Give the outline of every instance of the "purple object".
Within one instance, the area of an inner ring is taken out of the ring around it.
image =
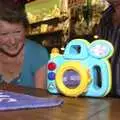
[[[80,76],[76,71],[72,70],[67,70],[64,74],[63,81],[65,85],[69,88],[76,88],[80,83]]]
[[[24,94],[17,93],[5,91],[0,91],[0,111],[3,110],[14,110],[21,109],[36,108],[40,108],[53,107],[63,104],[63,100],[59,98],[53,98],[37,97]]]

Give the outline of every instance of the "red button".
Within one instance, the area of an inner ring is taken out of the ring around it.
[[[56,64],[52,62],[48,64],[48,70],[55,70],[56,68]]]

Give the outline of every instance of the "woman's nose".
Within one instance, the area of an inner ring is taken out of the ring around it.
[[[16,43],[16,38],[13,36],[9,36],[9,43],[13,45]]]

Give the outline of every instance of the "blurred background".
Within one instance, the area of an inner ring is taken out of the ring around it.
[[[63,52],[66,45],[70,40],[77,38],[82,38],[86,39],[91,42],[92,41],[98,37],[94,35],[94,33],[95,27],[98,25],[101,18],[102,12],[110,5],[104,0],[23,0],[23,3],[25,6],[26,11],[29,22],[29,26],[27,36],[27,38],[31,39],[45,46],[48,50],[50,52],[52,48],[56,47],[56,48],[60,49],[61,52]]]

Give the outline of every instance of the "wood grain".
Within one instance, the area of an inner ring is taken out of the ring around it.
[[[65,103],[60,106],[49,108],[30,109],[22,110],[10,111],[2,112],[1,110],[0,115],[0,119],[3,120],[119,120],[120,116],[119,106],[120,102],[120,99],[118,98],[113,98],[109,97],[103,98],[95,98],[81,97],[73,98],[67,97],[60,95],[52,95],[50,94],[46,91],[41,89],[27,88],[15,86],[7,84],[2,84],[1,86],[0,84],[0,89],[5,90],[13,91],[15,92],[24,93],[36,96],[45,97],[54,97],[63,98]]]

